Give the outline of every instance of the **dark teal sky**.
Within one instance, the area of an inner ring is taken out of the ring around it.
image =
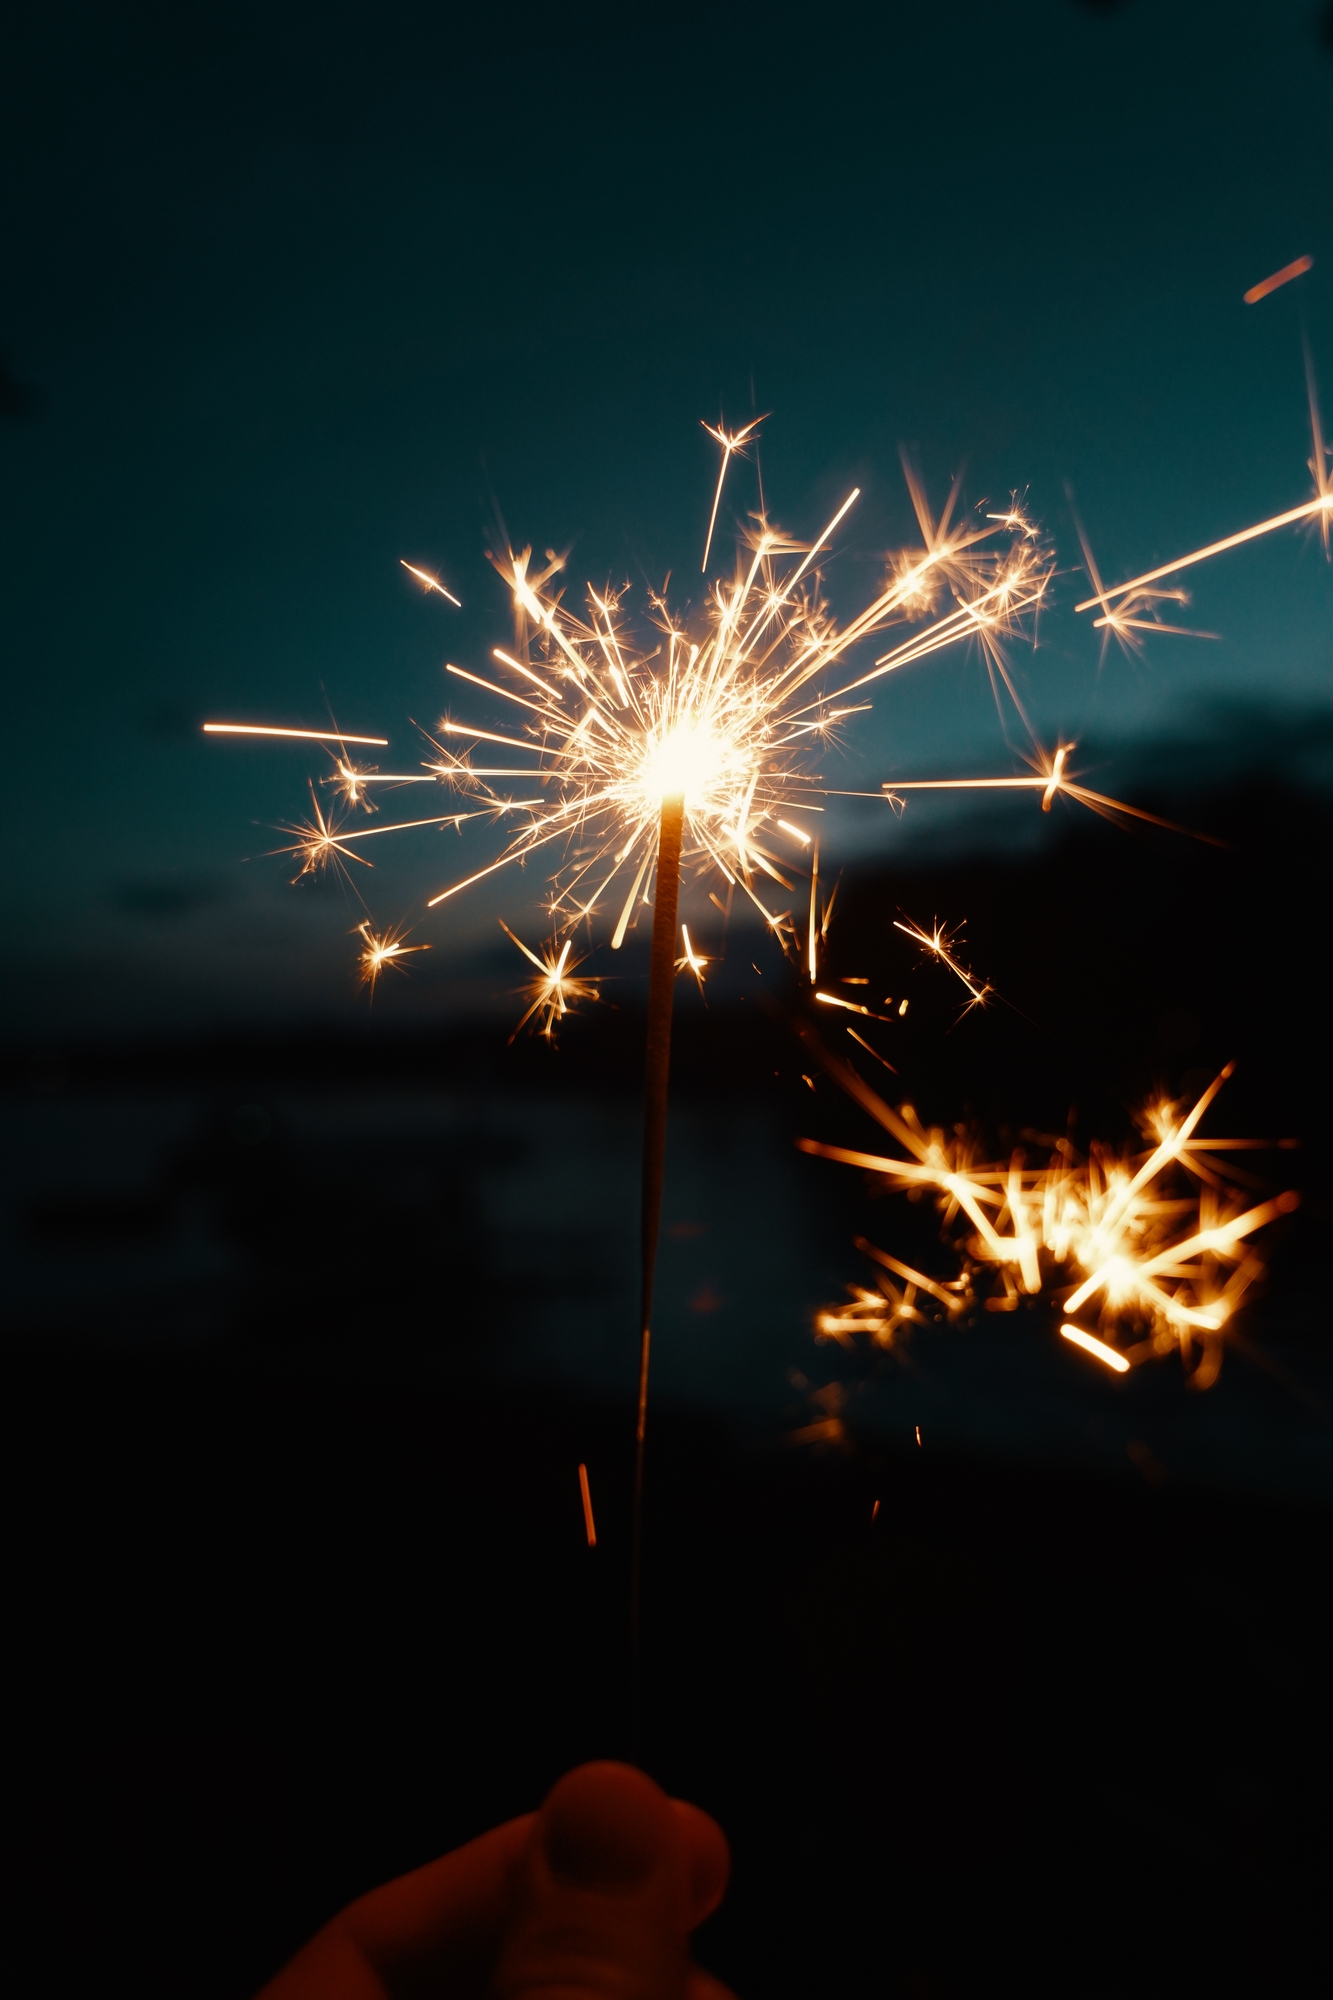
[[[243,714],[380,729],[411,755],[410,715],[432,722],[443,702],[441,663],[504,639],[506,608],[483,557],[499,509],[515,543],[574,545],[576,575],[686,578],[695,567],[715,462],[698,420],[770,410],[761,463],[771,511],[796,532],[814,532],[853,481],[866,493],[828,588],[849,609],[911,526],[896,445],[915,442],[937,498],[964,461],[969,499],[1025,486],[1069,570],[1078,558],[1063,488],[1071,480],[1107,576],[1128,574],[1308,495],[1302,317],[1333,419],[1333,254],[1328,167],[1333,61],[1309,1],[1130,0],[1110,10],[1051,0],[1025,7],[462,10],[414,5],[11,9],[0,67],[1,344],[31,406],[0,426],[1,626],[10,731],[10,923],[27,961],[6,1002],[25,1027],[191,1020],[349,1006],[349,921],[335,893],[289,891],[277,863],[241,863],[302,800],[303,753],[201,743],[202,716]],[[1129,752],[1225,735],[1239,699],[1280,720],[1333,699],[1332,583],[1317,545],[1287,534],[1197,573],[1194,614],[1223,644],[1154,641],[1141,662],[1099,653],[1066,575],[1035,661],[1017,653],[1038,722]],[[1012,767],[979,667],[961,655],[892,683],[854,740],[848,780]],[[403,918],[459,864],[431,833],[411,837],[375,871],[376,914]],[[495,909],[482,899],[421,932],[464,978]],[[441,566],[466,602],[460,616],[404,587],[399,555]],[[1240,303],[1246,286],[1303,252],[1315,270],[1254,309]],[[903,828],[859,819],[846,841],[910,842],[917,809]],[[525,916],[538,886],[529,878],[504,905]]]

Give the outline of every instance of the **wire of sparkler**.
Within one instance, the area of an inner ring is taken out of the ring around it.
[[[684,812],[684,795],[664,797],[660,810],[645,1052],[644,1131],[641,1188],[641,1231],[640,1364],[636,1425],[631,1570],[630,1633],[633,1680],[632,1749],[637,1752],[641,1639],[642,1524],[653,1293],[663,1191],[672,1017],[676,970],[675,949]]]

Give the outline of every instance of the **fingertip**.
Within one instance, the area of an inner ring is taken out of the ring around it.
[[[729,1845],[722,1829],[714,1819],[700,1808],[686,1801],[672,1799],[671,1804],[685,1838],[689,1859],[690,1927],[695,1928],[721,1904],[728,1883],[731,1863]]]
[[[702,1968],[691,1965],[687,1973],[686,1990],[686,2000],[736,2000],[733,1991]]]
[[[673,1824],[669,1800],[651,1779],[630,1765],[596,1761],[563,1776],[548,1796],[539,1815],[543,1850],[552,1875],[587,1888],[627,1889],[646,1882],[670,1848]]]

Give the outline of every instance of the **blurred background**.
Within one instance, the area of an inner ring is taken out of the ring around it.
[[[717,456],[701,425],[768,414],[756,457],[732,468],[719,534],[758,506],[806,537],[862,487],[825,587],[845,617],[916,531],[898,449],[914,452],[934,501],[1025,498],[1060,559],[1037,645],[1011,649],[1016,682],[1041,741],[1076,740],[1086,782],[1224,843],[956,794],[828,802],[821,868],[842,876],[829,965],[910,998],[885,1082],[941,1124],[975,1118],[998,1148],[1030,1129],[1124,1142],[1148,1094],[1193,1090],[1235,1058],[1218,1128],[1301,1142],[1270,1168],[1304,1196],[1212,1391],[1192,1393],[1173,1364],[1112,1380],[1060,1344],[1044,1307],[965,1329],[922,1328],[898,1358],[818,1347],[812,1316],[860,1277],[857,1234],[927,1258],[931,1228],[794,1141],[870,1142],[793,1032],[807,1003],[772,943],[696,898],[688,912],[711,973],[679,987],[649,1491],[645,1763],[723,1818],[736,1848],[736,1891],[701,1949],[741,1994],[1218,1993],[1326,1955],[1328,1590],[1333,1404],[1326,1298],[1328,1094],[1322,949],[1333,816],[1333,576],[1316,533],[1277,533],[1190,572],[1187,623],[1221,636],[1105,649],[1089,622],[1075,505],[1104,577],[1117,580],[1299,503],[1311,492],[1306,360],[1333,403],[1332,11],[1304,0],[835,9],[302,6],[77,6],[0,10],[0,617],[12,750],[2,1189],[11,1656],[6,1827],[24,1991],[245,1996],[346,1897],[531,1804],[563,1767],[627,1749],[625,1624],[645,939],[588,960],[602,996],[548,1046],[511,1037],[525,967],[496,919],[536,945],[545,929],[534,870],[426,912],[426,897],[499,852],[487,831],[403,833],[350,890],[275,855],[329,763],[300,745],[206,741],[206,717],[367,731],[412,765],[450,699],[441,663],[477,666],[510,625],[488,548],[570,549],[570,578],[694,593]],[[1022,770],[1028,743],[963,648],[895,675],[822,767],[834,787]],[[892,925],[966,922],[966,958],[1002,997],[960,1021],[960,988]],[[358,982],[356,925],[368,915],[429,947],[369,995]],[[1243,292],[1302,255],[1312,269],[1251,307]],[[587,1548],[576,1475],[588,1464],[600,1541]],[[462,609],[413,586],[402,558],[440,575]]]

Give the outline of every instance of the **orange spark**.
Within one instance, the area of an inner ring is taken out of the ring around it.
[[[578,1471],[585,1526],[587,1545],[591,1548],[596,1546],[597,1539],[586,1464],[579,1462]]]
[[[1309,271],[1313,266],[1313,257],[1304,254],[1245,292],[1243,302],[1251,305],[1257,303],[1277,289]]]

